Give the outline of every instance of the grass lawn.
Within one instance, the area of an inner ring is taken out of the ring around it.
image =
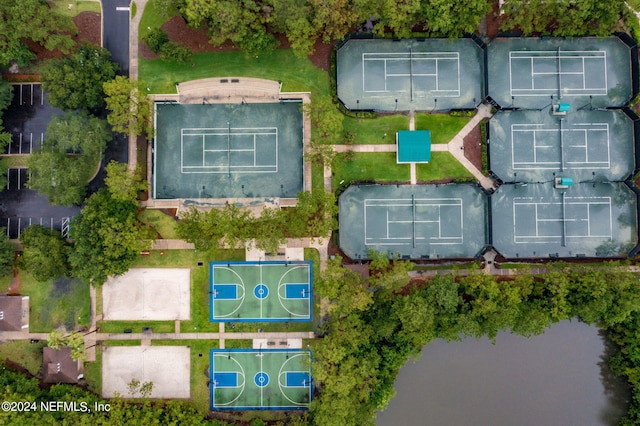
[[[65,327],[69,331],[90,325],[90,305],[89,286],[76,279],[70,279],[54,281],[38,282],[29,273],[20,270],[20,293],[30,297],[30,331],[47,333],[61,326]],[[12,277],[8,276],[0,279],[0,286],[7,288]]]
[[[46,341],[41,341],[37,343],[31,343],[27,340],[25,341],[8,341],[0,344],[0,361],[9,360],[23,367],[30,372],[34,376],[38,375],[40,369],[43,361],[43,348],[48,345]]]
[[[101,369],[102,363],[102,350],[101,345],[96,345],[96,362],[84,362],[84,379],[88,386],[90,391],[97,394],[101,394],[102,388],[102,373]]]
[[[468,117],[458,117],[445,114],[436,114],[418,113],[415,117],[415,126],[416,130],[431,130],[431,142],[434,144],[448,143],[471,119]]]
[[[2,155],[0,158],[5,164],[7,168],[27,168],[27,161],[28,155]]]
[[[60,14],[72,17],[76,16],[81,13],[86,11],[93,12],[100,14],[101,10],[100,3],[96,1],[89,1],[67,0],[55,0],[47,2]],[[72,5],[71,9],[68,5]]]
[[[405,115],[392,115],[379,117],[375,119],[369,119],[345,117],[343,121],[344,132],[352,132],[355,136],[355,144],[395,144],[395,137],[398,130],[409,130],[409,118]]]
[[[175,329],[175,325],[174,321],[98,321],[97,325],[102,333],[123,333],[125,329],[131,329],[133,333],[142,333],[142,329],[145,327],[151,328],[154,333],[173,333]]]
[[[290,49],[278,49],[257,57],[247,57],[245,53],[235,51],[231,52],[205,53],[194,54],[191,63],[181,64],[159,60],[139,60],[139,80],[144,82],[150,89],[151,93],[160,93],[167,94],[176,93],[175,83],[210,77],[224,76],[255,77],[283,82],[282,92],[311,92],[315,95],[329,95],[329,78],[326,72],[316,67],[306,58],[302,59],[295,57]]]
[[[139,25],[139,37],[140,41],[149,31],[149,28],[153,29],[160,28],[164,22],[170,19],[170,18],[179,14],[178,10],[173,5],[168,11],[167,16],[163,16],[156,8],[156,0],[149,0],[146,5]]]
[[[164,239],[178,239],[178,237],[175,228],[176,222],[173,218],[159,210],[153,209],[144,209],[142,212],[138,214],[138,219],[152,228]]]
[[[312,166],[312,191],[320,191],[324,190],[324,169],[323,165],[314,163]]]
[[[218,332],[218,324],[210,322],[208,263],[212,261],[221,261],[232,260],[241,261],[245,260],[245,250],[239,250],[213,250],[206,252],[195,250],[166,250],[162,256],[160,251],[152,250],[148,256],[140,256],[133,266],[140,268],[164,267],[181,268],[191,268],[191,321],[181,321],[181,332],[192,332],[199,331]],[[153,322],[136,322],[135,327],[148,326]],[[170,332],[174,330],[174,323],[170,322]],[[198,262],[202,262],[204,266],[197,266]],[[132,328],[119,325],[118,328]]]
[[[404,182],[409,182],[410,178],[410,170],[409,165],[405,164],[400,165],[396,163],[396,153],[353,153],[353,159],[350,161],[345,161],[345,153],[337,154],[333,162],[332,172],[333,170],[332,184],[334,189],[338,188],[342,180],[346,181],[341,186],[345,186],[354,181]]]
[[[452,178],[455,180],[461,180],[474,179],[473,175],[448,152],[432,152],[431,162],[427,164],[418,164],[416,167],[416,172],[418,181],[430,181],[448,178]]]

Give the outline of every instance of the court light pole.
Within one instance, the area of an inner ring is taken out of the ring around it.
[[[244,190],[245,186],[246,185],[241,185],[241,190],[243,195],[245,196],[247,195]]]

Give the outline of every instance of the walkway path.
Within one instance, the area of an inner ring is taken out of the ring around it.
[[[477,112],[471,120],[467,123],[449,143],[445,144],[431,144],[431,152],[449,152],[474,176],[485,189],[491,190],[496,187],[496,182],[492,179],[482,174],[471,161],[466,158],[464,154],[464,139],[483,119],[492,117],[491,105],[487,104],[482,104],[477,108]],[[396,144],[363,144],[361,145],[334,145],[334,152],[345,152],[349,151],[358,152],[396,152]],[[324,173],[325,179],[325,189],[331,192],[331,169],[326,167]],[[416,173],[416,164],[411,162],[411,184],[417,184]],[[410,111],[409,120],[409,129],[414,131],[415,127],[414,113]]]
[[[483,187],[488,190],[493,190],[497,183],[492,179],[483,175],[481,171],[476,168],[464,155],[464,144],[463,140],[480,121],[493,115],[491,111],[491,104],[481,104],[477,109],[477,113],[453,139],[447,144],[449,152],[466,168],[470,171]]]
[[[149,0],[136,0],[136,13],[131,20],[130,24],[129,39],[129,77],[133,80],[138,80],[138,51],[139,25],[146,5]],[[128,164],[130,170],[135,170],[137,163],[137,136],[131,134],[129,135],[128,154]]]

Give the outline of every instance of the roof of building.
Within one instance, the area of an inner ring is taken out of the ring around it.
[[[58,349],[54,349],[46,346],[43,350],[43,383],[78,383],[78,362],[73,360],[71,357],[71,347],[62,347]]]
[[[397,151],[397,163],[428,163],[431,158],[431,134],[429,130],[399,130],[396,135]]]
[[[28,296],[16,296],[0,295],[0,331],[20,331],[24,328],[28,328]],[[23,307],[23,302],[27,305]]]

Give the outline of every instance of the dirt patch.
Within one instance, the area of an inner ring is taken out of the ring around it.
[[[499,1],[495,0],[492,3],[492,9],[486,17],[486,32],[488,37],[493,38],[497,36],[501,32],[499,27],[501,20],[499,13]]]
[[[72,40],[79,46],[82,42],[87,42],[93,45],[99,46],[101,38],[101,15],[94,12],[83,12],[72,19],[78,31],[77,34],[71,36]],[[30,40],[23,40],[22,40],[36,56],[36,60],[40,61],[53,58],[58,58],[63,56],[62,52],[57,49],[50,51],[46,49],[42,46]]]
[[[337,42],[336,40],[330,44],[326,44],[321,42],[321,40],[317,40],[314,46],[314,53],[308,57],[313,64],[317,67],[326,71],[330,70],[331,53]]]
[[[216,52],[239,51],[240,49],[231,42],[226,40],[221,46],[214,46],[210,43],[209,30],[208,25],[204,24],[200,27],[196,29],[190,27],[182,16],[174,16],[162,25],[161,29],[167,33],[170,41],[175,42],[187,48],[193,53]],[[314,53],[308,57],[314,65],[326,71],[330,70],[330,64],[331,52],[337,41],[330,44],[325,44],[318,40],[314,46]],[[146,60],[156,59],[159,56],[152,52],[143,41],[139,45],[139,56]],[[273,34],[278,43],[277,49],[290,49],[290,43],[284,34]]]
[[[478,170],[482,170],[482,141],[480,124],[478,124],[465,136],[463,140],[464,146],[464,155]]]

